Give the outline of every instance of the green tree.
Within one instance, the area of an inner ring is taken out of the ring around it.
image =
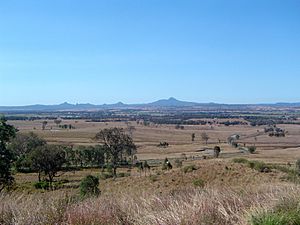
[[[44,145],[46,146],[41,146],[36,148],[36,149],[31,152],[30,156],[32,164],[32,168],[38,173],[38,178],[40,182],[41,180],[41,175],[44,175],[45,179],[50,182],[50,186],[52,186],[53,181],[59,171],[61,171],[61,170],[63,166],[65,162],[66,164],[65,151],[60,146],[50,145]]]
[[[122,128],[108,128],[110,129],[106,129],[102,130],[96,134],[94,138],[96,141],[100,141],[103,144],[111,163],[113,167],[113,174],[116,178],[116,170],[119,162],[123,160],[123,156],[130,156],[134,154],[136,150],[136,147],[130,135],[126,134]]]
[[[11,141],[11,142],[8,146],[8,147],[12,152],[14,155],[15,159],[15,163],[14,165],[18,171],[22,172],[31,170],[30,169],[30,161],[28,155],[31,151],[35,149],[36,147],[45,145],[46,141],[38,136],[32,132],[28,133],[30,134],[25,134],[17,133],[15,137]]]
[[[0,191],[1,191],[6,187],[10,186],[13,182],[14,180],[11,174],[11,167],[13,159],[13,153],[7,148],[7,144],[10,140],[13,136],[14,137],[17,130],[12,126],[6,123],[5,117],[1,117],[0,120]]]

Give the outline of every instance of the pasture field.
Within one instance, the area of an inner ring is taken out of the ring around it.
[[[113,127],[121,127],[126,130],[130,125],[135,128],[132,133],[133,139],[138,147],[137,153],[138,159],[143,160],[171,158],[177,158],[182,157],[182,152],[188,157],[202,157],[202,155],[208,153],[200,151],[206,148],[212,148],[216,145],[220,145],[222,150],[221,158],[230,158],[241,155],[240,151],[227,144],[227,138],[232,135],[236,134],[240,135],[239,144],[247,146],[256,146],[257,150],[256,154],[248,155],[244,156],[250,158],[263,160],[268,162],[285,163],[293,163],[296,159],[300,158],[300,125],[296,124],[282,124],[276,125],[289,133],[284,137],[270,137],[263,132],[265,126],[261,126],[237,125],[233,126],[215,125],[185,125],[183,130],[179,129],[175,129],[175,125],[152,125],[146,126],[132,122],[127,123],[123,122],[87,122],[84,120],[64,120],[61,124],[71,124],[76,129],[61,129],[51,120],[49,120],[45,130],[42,130],[41,121],[10,121],[10,123],[18,128],[21,133],[33,132],[46,139],[49,143],[54,144],[81,145],[93,145],[97,144],[92,138],[102,129]],[[159,143],[164,141],[169,143],[169,148],[161,148],[157,147]],[[204,131],[209,137],[207,145],[200,137]],[[195,140],[193,143],[190,136],[195,132]]]

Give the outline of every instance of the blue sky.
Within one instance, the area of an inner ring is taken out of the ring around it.
[[[10,0],[0,2],[0,105],[54,104],[66,101],[73,103],[91,103],[98,104],[122,101],[126,103],[148,102],[172,96],[183,100],[203,102],[236,103],[278,102],[283,101],[295,102],[300,100],[300,1],[254,0],[142,0],[47,0],[43,1],[33,0]]]

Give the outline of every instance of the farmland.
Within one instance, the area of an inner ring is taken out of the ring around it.
[[[136,167],[119,166],[117,177],[110,177],[108,169],[86,166],[80,169],[69,171],[61,171],[56,180],[61,182],[54,190],[37,189],[33,186],[37,181],[37,172],[25,173],[15,172],[15,186],[13,192],[1,196],[1,223],[6,224],[16,221],[20,224],[34,223],[39,224],[146,224],[255,224],[255,218],[259,220],[263,212],[272,212],[274,206],[280,205],[285,197],[294,200],[291,202],[299,202],[296,193],[300,192],[298,184],[300,180],[296,172],[296,160],[300,158],[300,128],[297,110],[278,109],[265,111],[260,109],[256,109],[250,112],[235,111],[229,112],[194,112],[188,114],[172,110],[162,111],[145,110],[141,115],[140,111],[118,110],[104,118],[95,112],[91,112],[19,113],[7,113],[8,123],[19,129],[18,134],[34,133],[51,145],[70,146],[74,149],[84,146],[95,146],[103,143],[93,139],[98,131],[115,127],[121,128],[131,136],[137,148],[135,156],[139,162],[147,161],[151,165],[151,170],[142,170]],[[90,198],[82,200],[77,197],[81,180],[88,175],[99,177],[101,195],[96,198]],[[265,131],[271,127],[284,131],[284,136],[275,136]],[[174,167],[170,170],[161,169],[166,157]],[[220,157],[214,158],[214,146],[219,146],[221,150]],[[29,208],[34,204],[39,205],[39,211],[34,212]],[[253,146],[256,150],[253,154],[244,150]],[[238,137],[233,143],[229,140],[233,137]],[[259,121],[264,125],[252,124]]]
[[[205,118],[201,119],[208,123],[204,125],[183,125],[183,129],[176,129],[176,124],[156,124],[150,121],[149,124],[144,124],[144,121],[131,121],[133,120],[118,122],[112,121],[100,122],[96,122],[83,119],[63,119],[61,123],[71,125],[76,129],[61,129],[55,124],[53,119],[47,120],[47,126],[45,130],[42,130],[42,120],[12,120],[9,122],[19,129],[21,133],[33,132],[44,138],[51,144],[92,145],[98,144],[92,139],[98,131],[106,128],[117,127],[123,128],[126,130],[131,127],[133,128],[132,135],[134,141],[138,147],[137,155],[140,160],[159,159],[163,159],[166,157],[175,158],[184,153],[188,156],[202,157],[201,149],[206,148],[212,148],[216,145],[222,145],[222,155],[226,158],[231,157],[240,153],[239,148],[234,148],[227,143],[230,136],[236,134],[240,135],[239,144],[249,146],[255,145],[257,148],[257,154],[249,156],[249,157],[281,163],[291,162],[300,157],[299,149],[300,147],[300,126],[297,119],[285,124],[277,124],[277,126],[287,131],[286,137],[271,137],[266,133],[264,133],[264,128],[268,125],[252,126],[244,119],[240,117],[230,119],[224,118],[215,119]],[[228,121],[243,121],[245,125],[240,124],[227,126],[221,122]],[[170,143],[169,148],[160,148],[156,146],[163,141]],[[207,145],[201,138],[201,134],[205,132],[209,137]],[[191,135],[195,133],[195,140],[191,141]],[[117,120],[113,117],[112,120]],[[267,116],[263,114],[262,117]]]

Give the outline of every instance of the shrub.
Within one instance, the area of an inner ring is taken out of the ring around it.
[[[43,181],[42,181],[34,183],[34,187],[37,189],[41,189],[48,190],[50,189],[50,182],[45,180]],[[64,184],[70,182],[67,180],[59,180],[61,181],[56,181],[51,184],[52,185],[51,188],[56,189],[62,188]]]
[[[81,181],[80,186],[80,193],[82,197],[89,196],[98,196],[100,193],[100,191],[98,187],[99,185],[99,179],[97,177],[90,175],[88,175]]]
[[[252,146],[248,147],[248,149],[249,153],[254,154],[256,150],[256,147],[255,146]]]
[[[265,164],[264,162],[260,161],[250,161],[246,159],[242,158],[236,158],[232,160],[235,163],[247,164],[251,169],[254,169],[260,172],[269,172],[271,171],[271,167]]]
[[[250,162],[246,159],[244,158],[243,158],[234,158],[232,161],[232,162],[237,163],[246,164]]]
[[[270,172],[270,167],[267,166],[264,162],[258,161],[249,161],[248,166],[249,164],[249,167],[256,170],[260,172]]]
[[[49,182],[45,181],[39,181],[41,182],[36,182],[34,183],[34,187],[37,189],[42,189],[47,190],[51,187],[50,186]]]
[[[205,186],[205,182],[201,179],[200,178],[193,180],[193,185],[197,187],[203,188]]]
[[[184,173],[189,173],[195,171],[193,170],[197,170],[196,166],[193,164],[194,165],[189,165],[184,167],[183,170]]]

